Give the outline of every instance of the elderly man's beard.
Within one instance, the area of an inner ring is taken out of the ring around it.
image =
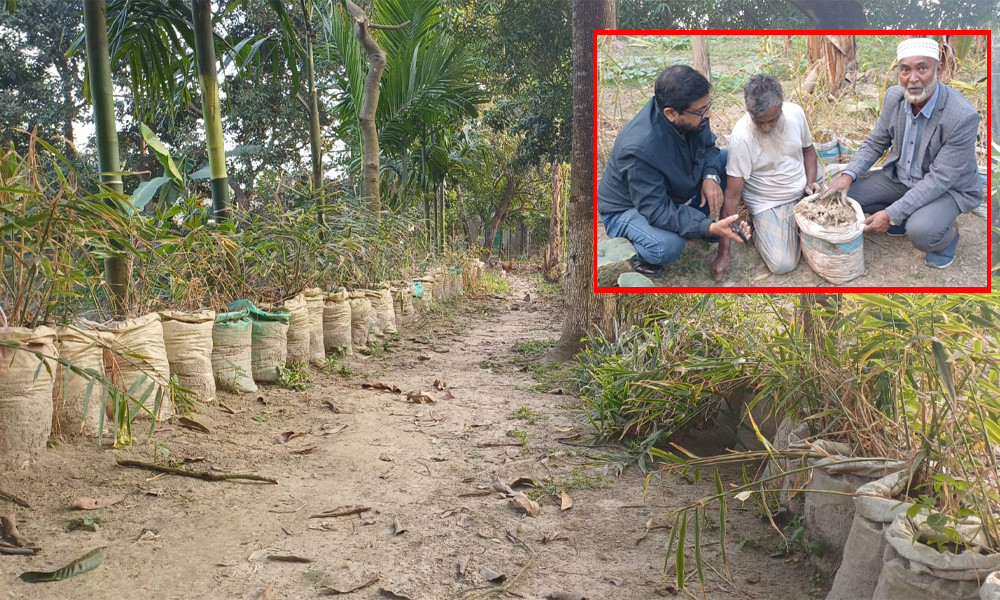
[[[751,132],[754,138],[760,146],[763,153],[767,156],[772,157],[780,155],[784,150],[784,145],[783,134],[785,123],[785,119],[782,113],[779,118],[775,126],[767,133],[763,132],[757,124],[751,121]]]
[[[936,89],[938,83],[935,71],[932,81],[924,87],[922,92],[916,95],[911,95],[907,89],[903,87],[904,98],[912,104],[919,104],[927,101],[932,96]]]

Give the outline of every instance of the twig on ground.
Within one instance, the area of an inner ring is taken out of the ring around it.
[[[0,499],[4,499],[8,500],[25,508],[32,508],[27,502],[20,498],[10,493],[0,489]]]
[[[518,583],[521,578],[534,564],[538,555],[533,549],[520,539],[510,536],[514,540],[531,553],[531,557],[519,573],[510,579],[505,585],[477,591],[471,593],[465,596],[463,600],[474,600],[498,593],[508,593]]]
[[[171,474],[201,479],[208,481],[244,480],[255,481],[273,484],[278,484],[277,480],[253,474],[221,474],[199,471],[194,471],[131,460],[119,459],[116,463],[121,466],[127,466],[141,468]]]

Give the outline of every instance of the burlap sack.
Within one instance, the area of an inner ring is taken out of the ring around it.
[[[351,307],[346,289],[337,292],[325,294],[324,299],[323,324],[324,330],[324,344],[327,352],[343,351],[347,355],[353,355],[352,342],[352,322]]]
[[[215,400],[216,387],[212,367],[212,337],[216,313],[212,309],[192,312],[174,311],[160,311],[164,343],[171,373],[177,376],[178,382],[181,386],[195,393],[202,402],[209,403]]]
[[[256,392],[258,388],[252,379],[252,324],[246,309],[238,311],[216,314],[213,330],[213,339],[212,366],[217,388],[223,390],[238,393]]]
[[[66,438],[72,438],[77,436],[96,437],[100,435],[103,421],[106,433],[112,429],[110,419],[103,418],[105,385],[93,377],[82,376],[58,363],[56,370],[53,391],[52,435],[59,435]],[[76,326],[64,326],[57,329],[56,345],[60,357],[71,362],[72,366],[104,377],[104,348],[112,338],[108,333]]]
[[[314,364],[321,365],[325,362],[326,356],[323,335],[324,292],[319,288],[311,288],[304,291],[308,311],[310,339],[309,346],[309,361]]]
[[[370,301],[366,296],[365,292],[358,290],[349,293],[349,301],[351,309],[352,335],[352,343],[354,351],[359,351],[367,348],[370,329],[374,314]]]
[[[283,308],[288,311],[290,315],[287,336],[286,366],[308,362],[310,355],[310,328],[309,315],[306,300],[302,293],[292,298],[284,301]],[[265,310],[271,310],[273,307],[266,307]]]
[[[421,284],[423,294],[419,301],[420,308],[425,312],[431,308],[434,302],[438,301],[436,296],[437,292],[435,288],[435,282],[433,276],[429,276],[417,279]]]
[[[48,357],[57,357],[56,331],[48,327],[41,326],[34,329],[20,328],[0,328],[0,343],[11,343],[24,350],[0,344],[0,472],[19,468],[44,450],[50,433],[52,418],[53,379],[50,373],[55,371],[55,362],[46,358],[42,358],[25,350],[37,351]]]
[[[904,514],[896,517],[885,532],[886,547],[883,557],[883,565],[872,599],[877,600],[917,599],[922,600],[978,600],[980,587],[989,574],[1000,570],[1000,553],[984,554],[972,551],[966,551],[958,554],[948,551],[940,552],[935,548],[913,541],[925,525],[926,515],[919,514],[911,519]],[[985,544],[985,537],[978,522],[970,518],[956,528],[963,541],[981,546]]]
[[[853,498],[856,510],[843,552],[843,559],[834,579],[826,600],[852,600],[856,598],[872,598],[883,564],[882,559],[886,545],[884,531],[898,515],[905,513],[912,503],[899,501],[899,496],[904,493],[907,481],[907,472],[894,473],[857,488],[857,496]]]
[[[84,325],[112,334],[111,346],[104,354],[105,372],[109,381],[130,394],[136,401],[140,401],[147,410],[138,412],[136,416],[141,418],[150,414],[161,420],[166,420],[173,416],[173,403],[169,388],[170,370],[164,342],[162,326],[159,313],[150,313],[140,317],[123,321],[100,324],[83,320]],[[159,409],[157,410],[157,396],[159,396]]]
[[[383,307],[384,299],[379,291],[365,288],[364,292],[371,305],[371,311],[369,314],[370,323],[369,336],[369,340],[380,339],[385,336],[385,332],[382,326],[380,315],[384,309]]]
[[[380,300],[377,305],[373,300],[373,308],[375,308],[379,326],[386,335],[389,335],[398,333],[397,324],[393,307],[392,293],[388,284],[382,284],[377,291],[380,296]]]

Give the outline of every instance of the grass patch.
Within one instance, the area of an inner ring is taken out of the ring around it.
[[[339,362],[340,353],[327,355],[323,364],[319,367],[322,372],[328,375],[337,374],[345,378],[349,378],[354,374],[351,368]]]
[[[578,469],[573,469],[569,475],[565,477],[550,476],[535,482],[535,488],[526,494],[535,501],[542,496],[547,495],[557,498],[561,498],[561,492],[565,490],[602,489],[612,486],[615,480],[598,475],[591,476]]]
[[[545,295],[556,295],[561,294],[563,290],[561,282],[550,282],[543,279],[538,286],[539,293]]]
[[[547,418],[547,417],[525,406],[520,407],[512,413],[510,418],[525,421],[528,425],[533,425]]]
[[[512,290],[512,285],[506,279],[490,273],[485,273],[481,282],[481,286],[484,292],[493,295],[504,295],[509,294]]]
[[[555,345],[556,339],[548,338],[550,339],[524,341],[515,343],[512,348],[512,352],[519,355],[524,359],[537,359],[541,357],[550,349]]]

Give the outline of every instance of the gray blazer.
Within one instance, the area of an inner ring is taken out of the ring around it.
[[[952,196],[962,213],[969,212],[981,203],[983,191],[975,155],[975,145],[980,119],[979,114],[960,93],[944,84],[939,84],[940,90],[933,113],[924,128],[917,150],[916,163],[921,165],[922,177],[909,191],[885,210],[893,222],[900,223],[918,209],[947,193]],[[893,86],[886,92],[880,116],[873,130],[846,168],[859,175],[863,174],[891,147],[882,169],[893,182],[899,182],[896,171],[910,103],[906,101],[899,86]]]

